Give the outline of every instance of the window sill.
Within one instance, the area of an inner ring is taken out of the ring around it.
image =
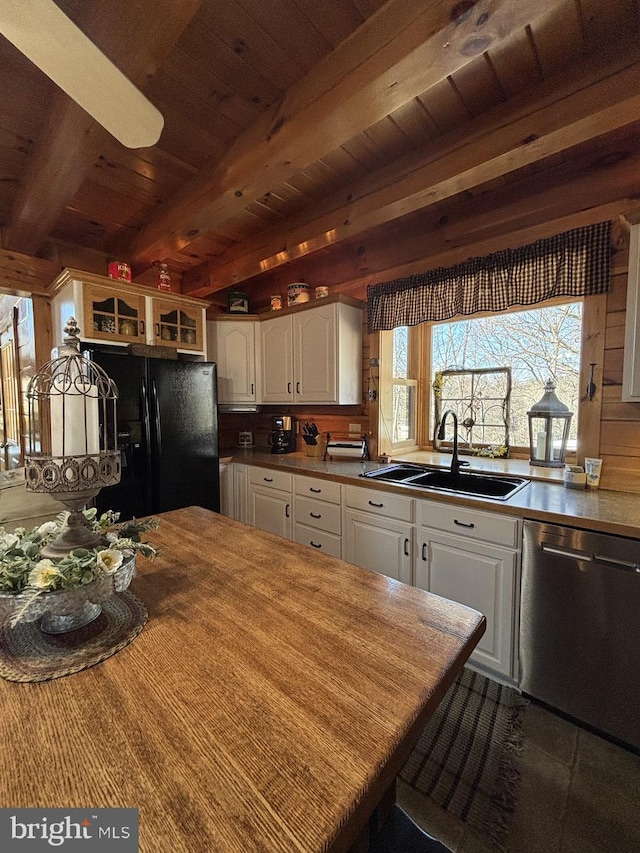
[[[562,485],[564,480],[564,468],[546,468],[538,466],[532,466],[527,459],[508,458],[504,459],[493,459],[486,457],[461,456],[461,461],[469,461],[469,466],[465,466],[464,470],[476,472],[518,476],[550,483],[556,483]],[[440,453],[432,451],[416,451],[406,453],[398,452],[390,454],[393,462],[410,462],[423,465],[430,465],[447,468],[451,465],[451,454]]]

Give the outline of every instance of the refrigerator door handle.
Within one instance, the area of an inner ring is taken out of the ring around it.
[[[155,379],[151,379],[151,398],[153,406],[154,416],[154,425],[155,433],[156,451],[159,458],[162,452],[160,411],[158,397],[157,384]]]
[[[141,413],[143,428],[147,461],[150,466],[151,463],[151,435],[150,418],[148,392],[146,379],[142,378],[140,382],[141,408]]]

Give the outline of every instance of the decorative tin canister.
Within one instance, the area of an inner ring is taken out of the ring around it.
[[[228,303],[229,313],[236,314],[245,314],[249,313],[249,303],[247,294],[239,291],[230,292]]]
[[[171,291],[171,276],[166,263],[160,263],[159,266],[157,288],[160,290]]]
[[[329,288],[326,286],[319,286],[315,288],[315,298],[318,299],[328,297],[329,293]]]
[[[280,310],[282,307],[282,296],[278,294],[279,295],[272,295],[270,298],[270,302],[271,310]]]
[[[131,282],[131,267],[126,263],[118,261],[108,262],[108,277],[114,279],[129,282]]]
[[[309,301],[310,296],[309,295],[310,288],[308,284],[297,282],[299,283],[294,283],[288,286],[287,290],[288,300],[288,306],[300,304]]]

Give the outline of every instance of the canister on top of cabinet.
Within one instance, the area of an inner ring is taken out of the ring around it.
[[[248,295],[244,292],[238,291],[234,291],[229,294],[228,305],[229,314],[245,314],[249,313],[249,306]]]
[[[310,295],[309,297],[310,288],[308,284],[302,282],[298,282],[289,285],[287,289],[288,302],[288,306],[290,306],[304,303],[309,301]]]

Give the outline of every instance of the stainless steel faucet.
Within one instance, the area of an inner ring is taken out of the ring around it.
[[[453,475],[458,475],[460,467],[469,465],[469,461],[459,461],[458,456],[458,421],[456,413],[453,410],[449,409],[443,413],[440,423],[437,436],[440,441],[444,440],[445,436],[445,422],[448,416],[452,415],[454,429],[453,440],[453,452],[451,466],[450,470]]]

